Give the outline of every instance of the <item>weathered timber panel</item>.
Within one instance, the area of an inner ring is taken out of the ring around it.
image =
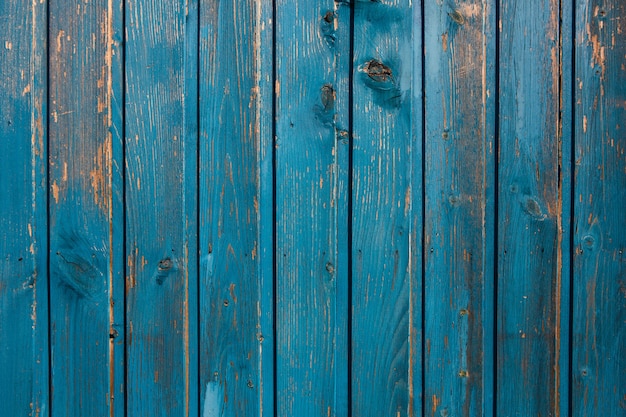
[[[48,275],[47,256],[48,252],[47,203],[47,95],[46,2],[28,2],[8,0],[0,2],[0,247],[0,387],[2,401],[2,413],[11,416],[31,415],[44,417],[49,415],[48,309]]]
[[[626,120],[626,29],[624,19],[626,15],[626,2],[592,1],[585,2],[578,0],[576,4],[575,69],[574,77],[575,99],[575,176],[574,180],[573,267],[572,388],[572,416],[607,415],[624,415],[626,408],[626,255],[626,213],[626,135],[624,131]]]
[[[0,380],[1,416],[395,416],[618,416],[626,411],[626,307],[624,263],[626,208],[626,41],[622,22],[626,5],[606,0],[374,0],[220,0],[70,0],[3,1],[0,5]]]
[[[86,408],[96,415],[115,415],[124,411],[124,310],[122,181],[122,134],[121,106],[122,100],[120,43],[122,31],[121,8],[106,1],[98,1],[89,3],[50,1],[49,48],[49,129],[50,274],[51,377],[52,416],[80,415]]]
[[[125,61],[125,164],[126,242],[126,316],[127,320],[126,377],[127,413],[128,417],[151,416],[198,416],[198,381],[197,214],[197,132],[198,8],[195,2],[128,0],[125,4],[126,34]]]
[[[271,108],[273,89],[271,79],[272,53],[271,7],[254,1],[227,1],[211,3],[200,9],[200,165],[199,169],[200,223],[200,382],[202,415],[243,416],[273,416],[272,249],[272,223],[264,220],[272,217],[272,165]]]
[[[347,146],[346,134],[337,127],[337,112],[346,106],[347,91],[338,89],[338,85],[347,86],[340,78],[350,76],[342,66],[349,52],[346,42],[335,42],[339,38],[349,36],[346,26],[337,24],[349,10],[345,5],[329,0],[290,2],[279,0],[276,4],[275,130],[276,292],[276,406],[278,415],[315,415],[342,416],[347,414],[347,372],[341,369],[348,366],[347,343],[341,343],[348,312],[337,309],[346,300],[347,292],[340,291],[348,286],[339,280],[347,278],[337,274],[337,266],[345,261],[347,253],[339,251],[338,234],[350,219],[339,219],[339,189],[346,186],[345,167],[338,167],[339,157],[346,152],[340,148]],[[338,107],[338,100],[344,101],[343,107]]]
[[[352,366],[352,416],[417,416],[421,410],[421,316],[422,310],[421,265],[421,134],[421,69],[420,50],[411,47],[420,44],[420,8],[409,1],[400,0],[387,2],[357,2],[354,7],[353,105],[352,229],[352,360],[357,366]]]
[[[425,311],[425,415],[491,415],[493,383],[493,300],[494,280],[493,271],[494,255],[495,203],[494,198],[495,124],[495,1],[474,1],[456,5],[428,3],[425,8],[425,70],[425,211],[424,215]]]
[[[497,415],[559,415],[558,403],[559,375],[558,369],[559,301],[564,271],[562,267],[562,180],[562,163],[560,97],[561,64],[560,60],[559,1],[518,2],[502,0],[500,12],[499,129],[498,192],[497,345]]]

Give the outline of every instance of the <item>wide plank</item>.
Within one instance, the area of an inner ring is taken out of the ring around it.
[[[561,171],[563,152],[561,132],[561,117],[560,2],[556,0],[541,0],[529,2],[500,0],[499,119],[497,278],[497,361],[496,414],[501,415],[557,415],[568,410],[560,410],[559,395],[562,391],[559,352],[562,282],[567,271],[563,271],[563,224],[569,220],[563,218],[563,184],[565,171]]]
[[[273,416],[273,268],[272,147],[273,143],[272,120],[273,89],[272,78],[272,7],[268,2],[230,0],[203,4],[200,10],[200,102],[200,141],[199,194],[200,201],[199,248],[201,256],[200,279],[200,368],[201,409],[203,416]]]
[[[424,238],[425,302],[425,370],[424,405],[425,415],[477,416],[492,415],[493,369],[493,342],[495,202],[495,109],[496,86],[495,1],[477,0],[462,3],[430,2],[425,5],[425,115],[425,234]]]
[[[124,409],[124,313],[122,175],[121,69],[122,7],[110,1],[101,0],[88,3],[81,1],[50,1],[49,49],[49,149],[50,255],[51,399],[53,416],[82,416],[87,409],[93,415],[120,415]]]
[[[345,67],[349,43],[335,41],[350,36],[345,23],[349,6],[329,0],[316,0],[305,3],[276,0],[276,12],[275,148],[276,252],[276,402],[277,416],[302,415],[347,416],[347,378],[348,354],[345,339],[348,310],[344,307],[347,296],[347,267],[348,254],[339,250],[338,235],[349,224],[349,219],[338,217],[340,210],[340,190],[346,191],[346,166],[338,167],[339,160],[345,160],[346,151],[340,148],[348,146],[347,127],[338,124],[339,110],[347,107],[346,72],[338,70]]]
[[[420,416],[422,406],[422,325],[422,277],[421,273],[422,205],[422,106],[420,90],[422,85],[421,10],[418,4],[405,0],[381,2],[354,2],[354,32],[352,130],[353,137],[352,162],[352,236],[351,253],[352,257],[351,380],[351,416]]]
[[[198,269],[197,238],[198,79],[198,4],[194,1],[176,1],[126,0],[125,5],[126,46],[125,51],[125,179],[127,276],[126,280],[127,302],[126,314],[127,338],[127,417],[154,416],[185,417],[198,415]]]

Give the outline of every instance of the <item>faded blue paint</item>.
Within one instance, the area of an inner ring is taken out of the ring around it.
[[[415,59],[413,53],[419,54],[421,17],[413,11],[420,5],[404,0],[385,2],[357,2],[354,7],[354,54],[353,115],[352,232],[352,356],[353,360],[352,375],[352,416],[418,416],[422,407],[421,388],[421,274],[422,154],[422,101],[414,101],[414,89],[422,89],[421,60]]]
[[[576,34],[574,79],[575,95],[574,143],[575,147],[573,249],[572,370],[572,411],[574,416],[603,415],[626,415],[626,256],[626,214],[626,135],[624,131],[626,119],[626,29],[622,22],[626,13],[626,2],[620,1],[576,0]]]
[[[21,3],[9,0],[0,4],[0,334],[2,415],[103,416],[367,416],[622,415],[626,406],[624,268],[626,186],[623,125],[626,95],[624,5],[597,0],[515,2],[511,0],[382,1],[117,1]]]
[[[46,2],[29,2],[6,0],[0,3],[0,335],[0,394],[2,401],[0,415],[49,417],[48,316],[47,223],[47,150],[45,142],[47,137],[46,34]]]
[[[501,0],[501,18],[499,84],[499,102],[498,219],[497,359],[496,414],[501,415],[561,415],[568,410],[560,410],[559,395],[565,394],[566,381],[560,381],[558,339],[568,337],[560,331],[560,302],[562,282],[568,279],[568,271],[563,270],[563,221],[561,207],[570,203],[563,200],[562,187],[569,170],[563,166],[560,127],[563,116],[560,111],[561,101],[560,81],[561,69],[559,58],[560,29],[559,22],[561,1],[545,0],[530,2]]]
[[[127,417],[152,416],[199,416],[198,353],[198,166],[198,3],[194,1],[175,1],[129,0],[125,2],[125,155],[126,321],[128,343],[126,347],[126,413]]]
[[[494,256],[493,245],[496,222],[494,193],[495,187],[494,168],[496,159],[495,122],[495,68],[496,43],[494,34],[496,9],[494,1],[458,2],[430,2],[425,5],[425,135],[425,227],[424,231],[425,339],[425,408],[431,416],[442,414],[472,416],[491,415],[493,384],[493,326]]]
[[[225,401],[222,386],[219,382],[207,382],[205,390],[204,399],[202,407],[202,417],[220,417],[224,415]]]
[[[263,194],[263,187],[272,186],[271,170],[263,170],[260,160],[272,157],[270,119],[267,108],[271,106],[271,84],[262,78],[272,75],[262,69],[271,67],[271,45],[267,36],[271,31],[269,16],[271,9],[267,2],[230,0],[218,2],[206,2],[201,5],[200,72],[200,144],[199,191],[200,203],[199,249],[205,266],[200,273],[200,387],[207,386],[204,398],[213,398],[212,381],[220,380],[220,415],[230,416],[273,415],[272,403],[263,408],[264,396],[273,395],[272,356],[263,355],[262,345],[272,353],[272,319],[271,269],[266,273],[267,263],[272,261],[272,242],[266,228],[272,225],[265,220],[272,213],[267,209],[272,203],[271,195]],[[204,407],[204,413],[213,408],[208,401]],[[233,44],[238,50],[233,54]]]

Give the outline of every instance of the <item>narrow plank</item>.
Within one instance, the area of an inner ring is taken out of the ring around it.
[[[559,0],[544,0],[529,2],[500,0],[499,135],[500,139],[499,154],[497,342],[497,365],[496,415],[557,415],[561,414],[558,395],[560,388],[559,352],[561,291],[563,272],[563,203],[561,166],[563,162],[560,111],[560,4]]]
[[[493,312],[495,207],[494,195],[495,143],[495,2],[478,0],[455,4],[444,2],[430,2],[425,5],[425,97],[426,108],[425,183],[425,336],[425,414],[465,416],[492,415],[493,365]]]
[[[331,0],[317,0],[306,3],[277,0],[276,5],[276,148],[275,152],[276,212],[276,345],[277,415],[313,415],[346,416],[348,383],[346,367],[348,358],[346,332],[348,308],[343,309],[347,295],[347,253],[339,251],[338,234],[345,236],[349,219],[338,218],[340,198],[345,199],[346,182],[345,167],[338,167],[339,160],[345,161],[348,131],[338,110],[346,107],[347,99],[345,63],[349,50],[345,49],[349,42],[336,40],[350,36],[345,23],[349,7]]]
[[[561,249],[561,273],[557,285],[560,289],[560,293],[555,293],[557,310],[556,323],[556,352],[555,361],[558,373],[555,379],[555,394],[561,416],[570,416],[570,400],[571,376],[570,372],[571,350],[571,325],[572,299],[571,274],[573,262],[572,229],[573,173],[572,166],[573,144],[573,83],[574,69],[572,63],[574,48],[574,1],[560,1],[560,23],[560,66],[561,70],[560,105],[561,116],[560,123],[561,148],[560,153],[560,173],[561,215],[558,220],[557,226],[561,233],[560,241]]]
[[[200,281],[200,383],[202,416],[273,416],[273,343],[272,188],[272,46],[272,6],[266,2],[230,0],[201,5],[200,14],[200,191],[200,252],[201,256]]]
[[[88,410],[94,415],[113,415],[123,413],[124,374],[123,245],[122,183],[121,106],[120,61],[122,25],[121,5],[101,0],[88,3],[81,1],[51,1],[49,6],[50,72],[49,178],[50,222],[50,291],[52,416],[81,416]]]
[[[335,227],[337,255],[333,267],[335,291],[336,296],[334,306],[335,328],[334,343],[335,383],[334,388],[335,416],[351,416],[351,410],[351,324],[351,288],[352,258],[351,254],[352,200],[351,188],[352,118],[352,81],[353,57],[352,52],[353,40],[351,36],[353,21],[353,10],[349,2],[337,1],[334,13],[334,22],[330,22],[325,17],[324,22],[331,23],[322,30],[327,40],[334,46],[335,84],[334,118],[336,141],[334,152],[336,158],[335,165],[333,199],[336,206],[336,223]]]
[[[422,80],[421,41],[421,7],[406,0],[381,2],[354,2],[353,160],[352,191],[352,307],[352,416],[421,416],[422,401],[421,332],[422,292],[421,266],[422,210],[422,109],[420,95]]]
[[[46,174],[47,170],[46,71],[46,2],[27,2],[7,0],[0,3],[0,187],[2,194],[0,201],[0,311],[0,332],[3,336],[0,345],[0,390],[3,394],[2,413],[11,416],[49,416],[48,367],[48,336],[47,203]]]
[[[573,295],[572,416],[607,415],[624,415],[626,407],[626,266],[624,254],[626,250],[626,155],[626,137],[623,124],[626,119],[626,29],[624,22],[626,3],[594,0],[577,0],[576,4],[575,75],[575,167]]]
[[[197,128],[198,13],[198,2],[130,0],[125,3],[126,32],[125,67],[126,86],[125,97],[125,153],[127,290],[127,416],[198,416],[198,327],[197,184],[198,132]]]

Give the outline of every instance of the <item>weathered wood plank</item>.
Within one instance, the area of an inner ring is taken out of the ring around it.
[[[425,5],[425,94],[426,98],[425,193],[425,364],[425,415],[479,416],[492,414],[493,366],[494,245],[495,221],[494,179],[495,159],[495,2],[478,0],[467,2],[430,2]]]
[[[626,204],[626,136],[623,129],[626,117],[626,3],[622,1],[578,0],[576,4],[575,77],[575,141],[574,244],[572,378],[572,416],[609,415],[624,415],[626,408],[626,256],[626,218],[624,211]]]
[[[353,309],[352,330],[352,416],[418,416],[421,412],[421,328],[422,294],[421,265],[422,163],[421,48],[421,7],[406,0],[385,2],[354,2],[353,158],[352,297]]]
[[[560,288],[560,292],[555,293],[557,310],[555,320],[556,333],[555,356],[556,373],[554,390],[559,409],[560,416],[569,416],[571,379],[570,367],[571,353],[570,345],[571,339],[571,323],[572,299],[571,276],[573,256],[572,251],[572,229],[573,173],[572,166],[573,144],[573,81],[574,71],[572,63],[574,48],[573,29],[574,1],[560,1],[560,8],[560,97],[560,159],[559,170],[560,174],[561,216],[557,225],[561,234],[560,240],[561,250],[561,273],[556,284]]]
[[[336,223],[335,227],[337,255],[333,267],[335,291],[336,296],[334,305],[335,329],[334,342],[335,384],[334,388],[335,416],[351,416],[351,352],[351,287],[351,248],[352,228],[351,162],[352,134],[351,129],[352,79],[351,72],[353,68],[352,55],[353,38],[351,37],[353,20],[353,10],[348,2],[336,2],[334,13],[334,22],[328,22],[328,18],[323,19],[327,23],[331,23],[322,30],[328,41],[334,46],[335,84],[334,118],[336,141],[334,152],[336,158],[335,165],[333,200],[336,207]]]
[[[273,416],[273,351],[272,178],[272,40],[271,3],[235,0],[202,4],[200,20],[200,191],[200,249],[201,257],[200,280],[200,385],[203,416]]]
[[[82,416],[87,409],[93,415],[122,415],[124,408],[124,377],[123,240],[121,110],[122,90],[120,82],[121,66],[122,8],[111,1],[100,0],[88,3],[81,1],[51,1],[49,11],[50,67],[49,183],[50,219],[50,291],[52,416]]]
[[[496,414],[501,415],[556,415],[560,413],[558,393],[561,389],[558,351],[560,332],[560,301],[563,272],[563,225],[562,208],[563,204],[561,164],[562,156],[560,122],[560,2],[556,0],[526,2],[500,0],[500,45],[499,162],[497,338],[497,369]]]
[[[337,23],[349,9],[345,5],[329,0],[318,0],[306,3],[280,0],[276,2],[276,192],[276,242],[277,274],[276,291],[277,406],[278,415],[316,415],[347,416],[347,372],[343,369],[347,364],[348,351],[344,342],[348,311],[338,311],[345,302],[347,287],[345,266],[341,276],[337,275],[337,267],[346,263],[347,253],[339,253],[337,232],[347,226],[349,219],[338,219],[340,191],[346,189],[345,167],[338,167],[338,162],[347,152],[340,148],[348,145],[346,127],[337,124],[338,100],[347,101],[348,90],[337,90],[346,85],[347,72],[339,73],[342,57],[347,60],[346,42],[336,43],[337,38],[350,37],[345,26]]]
[[[0,390],[2,394],[2,414],[10,416],[49,416],[48,369],[48,340],[47,201],[46,86],[46,2],[28,2],[7,0],[0,3],[0,189],[2,193],[0,200],[0,314],[0,333],[2,337],[0,352]]]
[[[126,130],[125,141],[126,185],[127,325],[127,416],[198,416],[198,394],[197,205],[197,134],[198,2],[129,0],[125,3],[126,29]]]

